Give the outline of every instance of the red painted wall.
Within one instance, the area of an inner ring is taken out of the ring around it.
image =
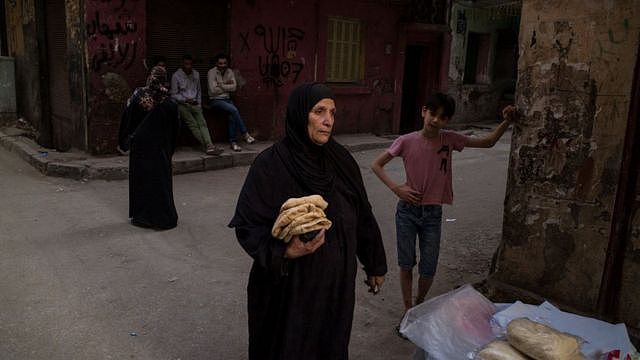
[[[114,153],[117,143],[117,136],[120,117],[126,100],[136,86],[144,85],[146,71],[143,64],[145,56],[145,0],[86,0],[86,7],[87,62],[89,85],[88,108],[88,138],[89,150],[94,154]]]
[[[390,132],[392,121],[392,108],[401,104],[394,104],[393,96],[395,89],[395,53],[399,51],[398,44],[400,8],[385,4],[385,1],[351,1],[347,7],[343,1],[320,2],[319,11],[322,15],[319,34],[319,58],[323,59],[319,68],[319,79],[325,80],[325,71],[324,67],[327,49],[327,16],[340,16],[363,19],[366,31],[365,42],[365,65],[364,80],[357,86],[334,85],[338,110],[335,129],[337,133],[372,132]],[[385,53],[385,47],[389,47],[390,53]]]
[[[235,100],[251,131],[256,132],[260,138],[277,138],[284,134],[284,116],[288,94],[295,86],[308,81],[324,82],[328,16],[340,16],[364,19],[366,28],[365,47],[365,79],[358,85],[333,85],[336,94],[337,114],[335,130],[340,133],[381,131],[391,131],[395,69],[395,58],[399,9],[381,1],[377,3],[353,1],[347,6],[336,0],[317,2],[289,0],[265,0],[243,1],[232,1],[231,9],[230,40],[232,66],[247,82],[238,92]],[[385,55],[385,46],[390,47],[391,53]]]
[[[314,79],[316,40],[315,14],[312,10],[313,6],[301,1],[277,0],[270,1],[260,0],[258,1],[232,1],[230,29],[231,65],[237,73],[246,80],[246,84],[236,93],[235,101],[250,130],[260,138],[271,138],[280,136],[284,130],[284,115],[288,94],[297,85]]]

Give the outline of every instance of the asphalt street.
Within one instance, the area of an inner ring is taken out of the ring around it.
[[[174,177],[175,200],[180,218],[177,229],[161,232],[133,227],[128,222],[128,181],[82,181],[45,177],[14,155],[0,149],[0,360],[135,359],[247,359],[246,287],[251,260],[238,244],[232,230],[226,226],[232,215],[236,199],[248,169],[244,167],[181,175]],[[460,285],[485,279],[493,253],[500,239],[509,149],[509,132],[493,149],[467,149],[454,155],[454,205],[444,207],[442,248],[435,284],[429,296],[435,296]],[[359,274],[355,315],[350,348],[351,360],[409,359],[415,346],[395,336],[394,329],[402,314],[402,304],[397,276],[394,219],[396,197],[370,172],[369,165],[383,149],[354,153],[361,167],[371,202],[385,241],[390,270],[381,293],[375,297],[366,291],[363,273]],[[386,167],[398,181],[404,177],[402,161],[395,159]]]

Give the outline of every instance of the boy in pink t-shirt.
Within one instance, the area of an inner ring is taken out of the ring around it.
[[[451,96],[438,93],[427,98],[421,112],[424,123],[422,130],[400,136],[391,146],[374,161],[371,169],[399,198],[396,213],[396,227],[401,286],[405,310],[424,301],[426,295],[433,282],[439,253],[441,228],[442,204],[451,204],[453,199],[452,184],[452,151],[461,151],[466,147],[477,147],[486,148],[493,147],[503,134],[515,117],[515,107],[507,106],[502,112],[504,121],[489,134],[483,137],[470,137],[452,131],[442,130],[455,112],[455,102]],[[406,174],[406,183],[397,185],[384,171],[384,166],[395,156],[402,157]],[[412,302],[413,268],[416,264],[416,237],[418,237],[420,250],[418,292],[414,303]]]

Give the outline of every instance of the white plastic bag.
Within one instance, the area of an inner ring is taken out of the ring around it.
[[[469,285],[464,285],[463,287],[431,299],[409,310],[401,322],[401,333],[408,337],[411,341],[429,354],[429,359],[439,360],[466,359],[473,359],[473,351],[495,339],[489,322],[496,310],[495,305]]]

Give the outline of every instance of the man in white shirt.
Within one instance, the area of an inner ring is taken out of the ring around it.
[[[187,125],[195,137],[203,146],[207,154],[212,155],[219,155],[223,152],[222,148],[213,145],[206,122],[203,115],[201,104],[201,88],[199,74],[193,67],[193,58],[189,55],[184,55],[182,67],[177,70],[173,75],[171,81],[171,96],[177,103],[180,116]]]
[[[237,85],[235,76],[232,70],[228,68],[228,57],[222,53],[215,56],[215,66],[208,71],[208,90],[211,108],[222,110],[229,115],[228,132],[231,149],[235,151],[242,151],[241,147],[237,145],[236,139],[237,137],[237,131],[239,131],[243,139],[249,144],[253,143],[255,140],[248,132],[243,120],[241,117],[237,108],[233,103],[230,97],[230,93],[236,91]]]

